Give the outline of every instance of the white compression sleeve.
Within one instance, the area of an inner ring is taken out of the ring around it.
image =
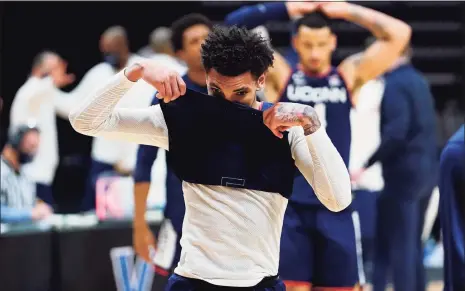
[[[100,88],[93,93],[71,111],[69,117],[71,124],[76,131],[82,134],[92,136],[99,136],[143,144],[152,145],[168,149],[168,136],[167,127],[160,106],[151,106],[143,109],[115,108],[118,102],[129,90],[135,83],[127,79],[123,70],[112,78]]]
[[[290,136],[292,149],[296,165],[300,171],[313,188],[316,195],[321,202],[330,210],[335,212],[344,210],[351,202],[351,191],[350,176],[342,158],[328,136],[325,130],[321,128],[309,136],[305,136],[301,127],[294,127],[290,132],[292,136]]]

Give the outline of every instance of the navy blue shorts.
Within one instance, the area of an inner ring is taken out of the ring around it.
[[[289,202],[285,215],[281,240],[280,264],[279,271],[281,278],[289,283],[304,284],[310,283],[314,286],[325,287],[352,287],[356,285],[365,283],[365,277],[363,271],[363,263],[361,257],[360,228],[358,213],[349,208],[337,213],[332,212],[320,206],[308,206]]]
[[[278,276],[265,278],[260,283],[255,286],[249,287],[225,287],[213,285],[201,280],[187,278],[174,274],[169,278],[168,283],[164,291],[236,291],[285,291],[286,289],[284,283],[280,280]]]

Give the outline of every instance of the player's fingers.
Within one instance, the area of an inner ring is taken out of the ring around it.
[[[272,129],[273,134],[279,138],[283,138],[283,134],[277,129]]]
[[[170,84],[172,92],[171,100],[174,100],[180,96],[180,89],[178,85],[177,79],[175,75],[171,75],[173,76],[170,76]]]
[[[288,126],[279,126],[277,129],[278,131],[283,132],[289,129],[290,128],[292,127]]]
[[[180,90],[180,94],[183,95],[186,93],[187,87],[183,79],[178,75],[176,76],[177,78],[177,82]]]
[[[172,89],[170,84],[170,80],[168,77],[164,82],[165,94],[161,94],[164,96],[164,100],[165,102],[169,102],[169,101],[172,96]]]
[[[149,248],[145,245],[136,245],[136,253],[147,262],[150,263],[151,263],[151,260],[149,252]]]
[[[267,110],[266,115],[266,117],[264,114],[264,123],[270,126],[272,125],[272,120],[274,119],[276,111],[276,104]]]
[[[160,96],[164,96],[166,91],[165,90],[165,86],[163,82],[158,82],[154,84],[154,87],[158,90],[158,94],[156,94]],[[158,98],[160,99],[162,98]]]

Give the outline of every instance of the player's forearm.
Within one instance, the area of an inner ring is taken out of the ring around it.
[[[369,30],[376,38],[395,43],[400,46],[405,46],[409,42],[411,34],[411,29],[409,25],[402,21],[381,12],[354,4],[348,4],[347,14],[344,18],[349,21],[357,24]]]
[[[106,124],[107,121],[111,119],[111,116],[115,107],[119,101],[131,88],[135,83],[126,78],[123,72],[120,72],[109,80],[106,84],[99,88],[78,105],[70,112],[69,117],[71,124],[76,131],[82,134],[94,136],[97,134],[101,126]]]
[[[321,128],[311,134],[306,136],[306,142],[312,159],[313,167],[313,181],[312,186],[316,195],[323,204],[330,210],[336,212],[341,211],[350,205],[352,197],[351,190],[350,177],[344,161],[323,128]]]
[[[147,201],[149,191],[150,187],[150,182],[136,182],[134,186],[134,224],[137,225],[141,224],[145,224],[145,217]]]
[[[289,17],[287,9],[285,3],[279,2],[269,3],[254,5],[246,6],[234,11],[226,16],[224,22],[226,25],[230,25],[245,26],[249,29],[252,29],[258,26],[263,25],[268,21],[273,20],[281,20],[288,21]]]

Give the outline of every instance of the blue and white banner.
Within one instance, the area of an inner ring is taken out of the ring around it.
[[[110,254],[116,286],[118,291],[149,291],[151,290],[154,274],[154,269],[153,265],[147,263],[141,258],[136,255],[132,247],[127,246],[125,247],[119,247],[111,249]]]

